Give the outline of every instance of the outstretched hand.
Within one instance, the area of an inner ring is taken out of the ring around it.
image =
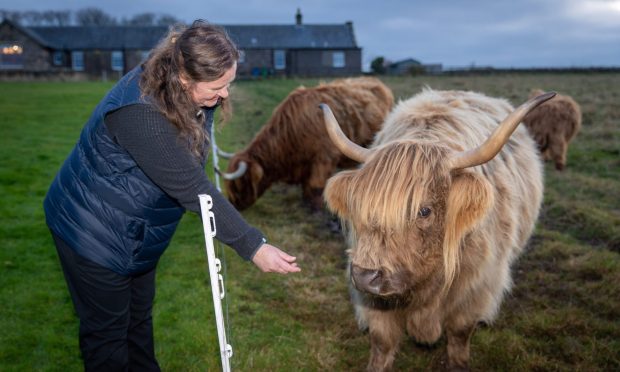
[[[273,272],[283,274],[299,272],[302,270],[297,266],[296,257],[291,256],[272,245],[265,243],[257,251],[252,260],[255,265],[264,272]]]

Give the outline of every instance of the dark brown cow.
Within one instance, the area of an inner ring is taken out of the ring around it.
[[[250,206],[274,183],[280,181],[292,184],[301,184],[304,198],[316,210],[321,209],[323,205],[322,194],[326,181],[338,167],[349,167],[356,165],[332,146],[327,136],[318,105],[322,102],[326,102],[332,107],[341,124],[343,131],[355,142],[361,145],[368,145],[394,103],[391,90],[376,78],[351,78],[340,80],[310,88],[301,87],[294,90],[275,108],[271,118],[255,137],[246,149],[235,154],[229,163],[228,171],[232,172],[244,162],[248,170],[240,178],[225,181],[230,201],[239,209],[244,209]]]
[[[471,92],[425,90],[420,94],[398,104],[389,115],[369,150],[354,144],[340,131],[336,120],[327,106],[323,107],[330,137],[341,151],[362,164],[359,169],[339,172],[328,181],[324,194],[328,207],[342,218],[348,232],[351,288],[359,324],[369,329],[371,354],[367,370],[382,371],[390,369],[400,342],[405,333],[424,343],[434,343],[446,331],[449,369],[467,369],[470,338],[478,322],[491,322],[498,311],[503,295],[511,286],[510,266],[522,251],[533,230],[538,215],[543,193],[542,165],[534,142],[525,129],[517,125],[531,108],[552,97],[551,93],[530,101],[514,111],[508,102]]]
[[[551,100],[541,105],[528,114],[523,121],[532,136],[537,143],[542,156],[545,161],[553,161],[557,170],[563,170],[566,165],[566,155],[569,144],[579,131],[581,127],[582,116],[580,106],[569,96],[559,94]],[[542,94],[543,90],[533,90],[530,95],[530,98]]]

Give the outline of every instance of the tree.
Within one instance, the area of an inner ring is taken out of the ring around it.
[[[56,11],[51,10],[43,12],[43,16],[47,23],[51,25],[60,26],[69,26],[71,22],[71,11],[67,10]]]
[[[20,14],[22,14],[21,18],[22,24],[30,26],[40,26],[43,24],[44,20],[41,12],[37,11],[25,11]]]
[[[117,25],[117,20],[100,9],[96,8],[86,8],[77,11],[75,16],[76,24],[83,26],[102,26]]]
[[[166,14],[162,14],[158,19],[156,23],[159,26],[170,26],[175,24],[182,23],[183,22],[173,16]]]
[[[142,13],[135,15],[128,19],[122,19],[120,23],[124,25],[135,26],[168,26],[176,24],[182,22],[173,16],[166,14],[157,15],[153,13],[146,13]]]
[[[385,61],[384,57],[380,56],[372,60],[370,67],[372,72],[375,74],[380,75],[385,74],[386,70],[385,65]]]
[[[3,9],[1,9],[0,12],[0,16],[3,20],[6,19],[18,24],[22,22],[22,13],[17,11],[11,11]]]
[[[8,19],[26,26],[68,26],[71,22],[71,11],[67,10],[59,11],[50,10],[42,11],[36,11],[30,10],[21,12],[17,11],[13,12],[2,9],[0,9],[0,19]]]
[[[153,13],[142,13],[133,16],[128,20],[124,21],[124,24],[131,26],[151,26],[155,24],[156,15]]]

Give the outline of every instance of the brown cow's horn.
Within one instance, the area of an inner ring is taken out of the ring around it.
[[[327,104],[321,103],[319,106],[323,111],[327,131],[330,138],[337,148],[346,156],[361,163],[363,163],[368,157],[370,152],[371,151],[353,142],[346,137],[331,110]]]
[[[459,153],[450,160],[450,169],[462,169],[486,163],[496,156],[524,117],[533,109],[539,105],[555,96],[556,92],[549,92],[540,95],[529,100],[520,106],[503,120],[489,137],[482,145],[475,149]]]
[[[237,179],[243,175],[247,170],[247,163],[244,161],[240,161],[237,170],[231,173],[221,172],[219,168],[217,168],[214,170],[226,180],[233,180]]]

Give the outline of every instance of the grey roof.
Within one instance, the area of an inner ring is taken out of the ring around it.
[[[45,46],[56,49],[66,49],[70,50],[91,49],[150,49],[155,46],[160,39],[166,34],[168,27],[164,26],[77,26],[48,26],[44,27],[29,27],[29,29],[40,36],[40,38],[46,41]]]
[[[358,48],[356,43],[351,23],[350,24],[317,25],[222,25],[241,49],[275,48],[294,49],[329,49],[336,48],[345,49]],[[162,26],[47,26],[45,27],[25,27],[21,28],[37,36],[42,45],[55,49],[65,49],[69,50],[84,49],[152,49],[166,33],[169,27]]]
[[[357,48],[352,28],[346,24],[336,25],[236,25],[224,26],[238,46],[243,49],[262,48],[285,48],[289,49],[304,48]]]

